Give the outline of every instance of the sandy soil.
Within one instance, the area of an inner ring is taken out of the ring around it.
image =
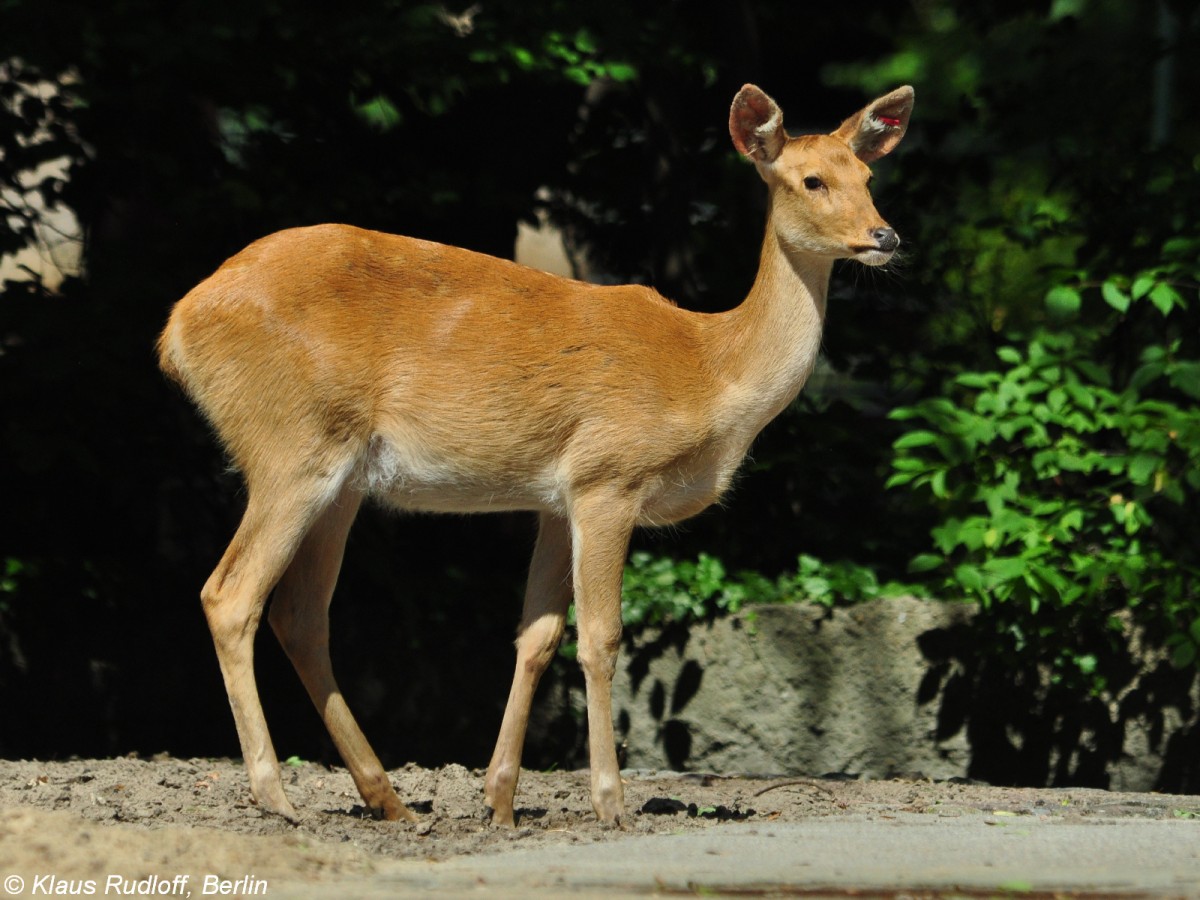
[[[1122,794],[1083,789],[1041,790],[915,780],[857,781],[814,779],[759,779],[671,773],[626,772],[626,817],[619,828],[599,826],[590,808],[586,772],[524,772],[518,794],[518,828],[492,828],[482,801],[483,773],[452,765],[436,770],[408,767],[391,773],[399,794],[422,818],[418,824],[378,822],[366,817],[347,772],[307,763],[285,767],[285,785],[302,821],[297,826],[260,813],[252,802],[240,763],[221,760],[158,758],[151,760],[0,761],[0,877],[20,876],[30,897],[35,878],[78,879],[206,877],[233,882],[248,876],[278,881],[323,883],[366,877],[393,859],[445,859],[461,855],[499,852],[511,847],[618,841],[629,835],[717,828],[730,821],[789,822],[861,814],[885,817],[901,812],[953,816],[984,810],[995,816],[1035,814],[1069,820],[1126,818],[1171,819],[1200,817],[1200,797],[1150,794]]]

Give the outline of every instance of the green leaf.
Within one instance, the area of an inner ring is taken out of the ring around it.
[[[1000,374],[993,372],[968,372],[958,375],[955,379],[955,383],[971,389],[986,389],[997,383],[1000,379]]]
[[[965,590],[972,593],[982,593],[986,587],[982,574],[977,567],[967,564],[962,564],[954,569],[954,579]]]
[[[598,46],[593,36],[587,28],[582,28],[575,33],[574,41],[575,45],[582,53],[593,54],[597,52]]]
[[[1171,369],[1168,376],[1171,386],[1194,399],[1200,399],[1200,362],[1179,362]]]
[[[901,450],[933,444],[938,440],[938,435],[926,430],[916,430],[904,434],[894,442],[893,449],[897,450]]]
[[[536,60],[532,52],[525,48],[513,46],[509,48],[510,55],[520,68],[527,70],[533,69],[536,65]]]
[[[951,553],[956,546],[962,546],[972,552],[979,550],[983,545],[985,534],[990,526],[987,519],[977,516],[962,520],[951,518],[946,520],[943,524],[932,529],[930,533],[937,547],[945,554]]]
[[[1131,460],[1128,467],[1129,478],[1135,484],[1143,485],[1148,483],[1160,465],[1162,459],[1146,455],[1138,455]]]
[[[1057,461],[1060,468],[1064,470],[1085,473],[1092,473],[1102,458],[1100,454],[1092,452],[1082,454],[1064,450],[1059,452]]]
[[[1168,315],[1175,306],[1183,306],[1182,298],[1175,288],[1164,282],[1159,282],[1149,291],[1149,299],[1164,316]]]
[[[397,107],[386,95],[380,94],[356,107],[356,114],[363,120],[379,131],[389,131],[401,124],[403,118]]]
[[[887,479],[884,486],[885,490],[905,485],[911,482],[918,477],[918,473],[914,472],[898,472]]]
[[[635,81],[638,77],[638,70],[633,65],[625,63],[609,63],[605,68],[605,72],[608,78],[615,82],[622,83]]]
[[[1177,236],[1165,241],[1162,248],[1163,256],[1167,258],[1175,258],[1181,261],[1190,261],[1200,254],[1200,241],[1193,237]]]
[[[585,87],[589,86],[594,79],[588,67],[582,66],[569,66],[563,70],[566,77],[571,81],[578,85]]]
[[[1027,565],[1024,559],[1017,557],[996,557],[986,561],[983,566],[984,571],[1000,580],[1007,581],[1015,580],[1024,577]]]
[[[1176,668],[1182,669],[1190,666],[1197,661],[1197,655],[1198,648],[1196,643],[1184,641],[1177,644],[1174,648],[1171,654],[1171,664]]]
[[[1111,307],[1121,313],[1127,312],[1131,303],[1131,297],[1125,290],[1118,285],[1114,279],[1110,278],[1104,282],[1101,288],[1102,297]]]
[[[1137,277],[1134,281],[1131,290],[1132,299],[1137,300],[1145,296],[1153,287],[1155,283],[1155,278],[1149,274],[1144,274]]]
[[[996,353],[999,359],[1012,365],[1017,365],[1022,361],[1022,357],[1020,353],[1016,348],[1009,346],[1005,346],[998,349]]]
[[[950,495],[946,485],[947,475],[947,470],[941,469],[934,473],[929,482],[931,490],[936,498],[945,499]]]
[[[913,558],[909,563],[906,570],[911,574],[918,574],[931,571],[941,566],[946,561],[943,556],[936,554],[922,554]]]
[[[1078,313],[1082,305],[1082,299],[1078,288],[1066,285],[1059,285],[1050,289],[1045,296],[1045,304],[1051,314],[1060,318],[1072,317]]]
[[[1081,529],[1084,521],[1082,509],[1075,508],[1070,510],[1063,514],[1059,524],[1063,529],[1071,531],[1077,531]]]
[[[1138,367],[1130,377],[1130,387],[1138,391],[1159,378],[1164,374],[1166,367],[1163,362],[1148,362]]]

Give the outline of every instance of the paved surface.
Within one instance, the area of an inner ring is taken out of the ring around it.
[[[529,849],[437,862],[405,862],[386,867],[362,885],[319,888],[272,885],[272,897],[382,896],[573,897],[643,897],[649,894],[743,895],[978,897],[1005,896],[1087,896],[1200,898],[1200,821],[1102,820],[1066,823],[1048,817],[969,815],[945,818],[899,813],[893,817],[853,818],[797,824],[733,824],[703,832],[637,837],[613,842]]]

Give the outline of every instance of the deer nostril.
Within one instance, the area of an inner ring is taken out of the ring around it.
[[[900,242],[899,238],[895,230],[889,227],[883,227],[872,230],[871,234],[872,238],[877,242],[878,249],[889,252],[895,250],[898,246]]]

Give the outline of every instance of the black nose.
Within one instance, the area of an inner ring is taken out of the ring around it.
[[[888,227],[876,228],[871,232],[871,236],[876,242],[878,249],[884,251],[889,252],[895,250],[898,246],[900,242],[899,238],[894,229]]]

